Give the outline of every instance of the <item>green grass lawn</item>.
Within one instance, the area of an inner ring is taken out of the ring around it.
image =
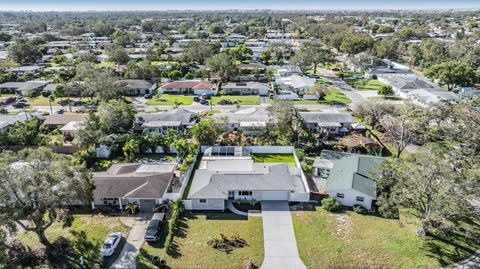
[[[85,266],[89,266],[89,268],[97,267],[102,264],[102,259],[99,255],[100,248],[107,235],[112,232],[122,232],[125,238],[128,234],[129,228],[122,223],[120,221],[118,217],[111,217],[99,215],[75,215],[71,226],[66,228],[62,228],[62,223],[54,223],[51,227],[46,230],[46,237],[52,242],[62,236],[70,240],[76,254],[71,258],[77,260],[81,253],[85,258]],[[23,243],[32,248],[39,247],[40,245],[37,235],[32,232],[23,232],[18,235],[18,237]],[[71,263],[69,268],[81,268],[78,264]]]
[[[381,86],[386,85],[375,79],[348,79],[350,80],[345,80],[345,82],[357,90],[362,91],[369,90],[373,90],[378,91]]]
[[[220,96],[214,96],[210,99],[213,103],[213,105],[218,105],[219,101],[222,100],[229,100],[235,102],[240,105],[256,105],[260,104],[260,97],[258,96],[249,95],[241,96],[235,96],[224,95]]]
[[[398,220],[389,220],[374,216],[359,215],[353,212],[348,212],[340,214],[332,214],[325,211],[318,206],[315,211],[292,211],[293,223],[300,255],[308,268],[439,268],[463,259],[473,253],[480,246],[473,242],[472,238],[467,239],[461,234],[447,238],[433,238],[421,239],[416,233],[418,222],[416,218],[403,216]],[[476,231],[480,232],[477,222]]]
[[[164,255],[163,244],[165,237],[164,233],[159,243],[153,244],[144,243],[137,258],[137,268],[147,269],[150,268],[159,268],[151,263],[151,257],[156,255],[166,260],[168,268],[187,268],[232,269],[243,268],[243,263],[252,257],[255,265],[260,265],[263,260],[263,239],[262,218],[252,218],[247,219],[240,216],[228,213],[187,213],[185,217],[180,222],[180,232],[175,236],[172,244],[173,248],[172,253],[167,256]],[[235,248],[231,253],[227,253],[214,249],[207,244],[208,241],[219,236],[220,232],[229,237],[236,235],[247,241],[248,246],[243,248]]]
[[[290,167],[291,166],[294,167],[296,166],[294,156],[291,154],[251,154],[252,158],[254,162],[265,163],[288,163]]]
[[[194,101],[194,96],[177,95],[169,94],[161,94],[155,96],[151,99],[147,101],[147,105],[156,106],[161,106],[163,105],[172,106],[178,103],[178,104],[183,105],[189,105],[193,103]]]
[[[321,99],[320,103],[332,105],[346,105],[351,103],[351,100],[343,93],[339,90],[335,88],[331,88],[326,91],[326,94],[322,101]]]

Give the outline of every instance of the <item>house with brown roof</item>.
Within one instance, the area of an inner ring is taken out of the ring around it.
[[[205,94],[210,95],[215,95],[216,93],[215,85],[211,82],[199,80],[187,80],[185,81],[176,81],[163,84],[158,90],[159,93],[174,94],[188,94],[201,95]]]
[[[78,131],[84,128],[83,124],[86,120],[87,116],[86,114],[52,114],[54,115],[49,115],[43,123],[46,126],[51,129],[58,129],[65,137],[69,137],[73,138]]]
[[[151,212],[155,205],[162,204],[165,195],[172,186],[175,178],[174,172],[175,164],[171,163],[148,164],[136,163],[121,163],[114,164],[105,172],[94,172],[92,177],[95,185],[93,196],[94,200],[92,204],[92,208],[104,206],[117,206],[122,209],[129,202],[136,202],[139,206],[139,210]]]

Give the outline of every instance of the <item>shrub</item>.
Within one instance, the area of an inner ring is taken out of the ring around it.
[[[182,200],[178,200],[173,204],[172,209],[172,213],[169,221],[168,228],[168,234],[165,240],[164,247],[165,251],[169,253],[171,242],[172,244],[174,234],[178,220],[181,217],[185,210]]]
[[[321,201],[322,208],[330,212],[337,212],[341,211],[342,207],[342,205],[336,200],[332,198],[326,198]]]
[[[368,210],[364,207],[361,205],[357,204],[353,206],[353,211],[359,214],[367,214],[368,212]]]

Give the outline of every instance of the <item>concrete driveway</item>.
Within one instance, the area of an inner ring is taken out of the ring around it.
[[[139,216],[131,218],[131,223],[132,227],[130,231],[125,244],[119,256],[115,262],[111,265],[110,269],[136,269],[136,258],[138,254],[144,239],[145,234],[151,214],[144,213]]]
[[[263,269],[307,269],[299,257],[290,211],[287,201],[261,201],[262,211],[263,226],[264,242],[264,249],[265,255],[264,260],[260,268]]]

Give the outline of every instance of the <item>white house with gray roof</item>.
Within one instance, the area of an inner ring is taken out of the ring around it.
[[[329,196],[335,199],[345,206],[349,206],[360,205],[368,209],[372,209],[373,202],[377,197],[377,187],[376,183],[371,177],[378,167],[385,159],[380,157],[332,151],[328,150],[323,150],[320,156],[316,157],[313,166],[313,173],[314,181],[320,190],[329,194]]]
[[[301,169],[297,167],[292,167],[285,163],[258,163],[253,160],[248,149],[240,147],[229,147],[231,151],[215,150],[213,147],[206,150],[200,164],[193,177],[191,187],[187,197],[186,207],[193,210],[224,210],[227,201],[242,200],[269,201],[267,200],[288,201],[308,201],[310,197],[310,193]],[[226,147],[214,147],[217,148],[228,148]]]
[[[135,116],[134,129],[138,131],[142,131],[148,133],[157,132],[166,133],[170,130],[174,130],[177,132],[182,132],[186,130],[191,128],[197,121],[198,117],[196,114],[191,112],[184,109],[179,108],[174,110],[165,112],[151,113],[140,113]]]
[[[223,127],[225,127],[230,131],[242,131],[246,134],[250,135],[254,135],[262,133],[266,129],[267,125],[273,123],[274,119],[271,118],[269,113],[267,109],[262,107],[253,107],[233,112],[226,112],[214,114],[212,117],[217,123]]]
[[[308,126],[308,128],[315,132],[322,133],[328,135],[332,135],[345,134],[349,132],[351,128],[351,126],[354,122],[350,113],[336,112],[300,112],[300,115]]]

